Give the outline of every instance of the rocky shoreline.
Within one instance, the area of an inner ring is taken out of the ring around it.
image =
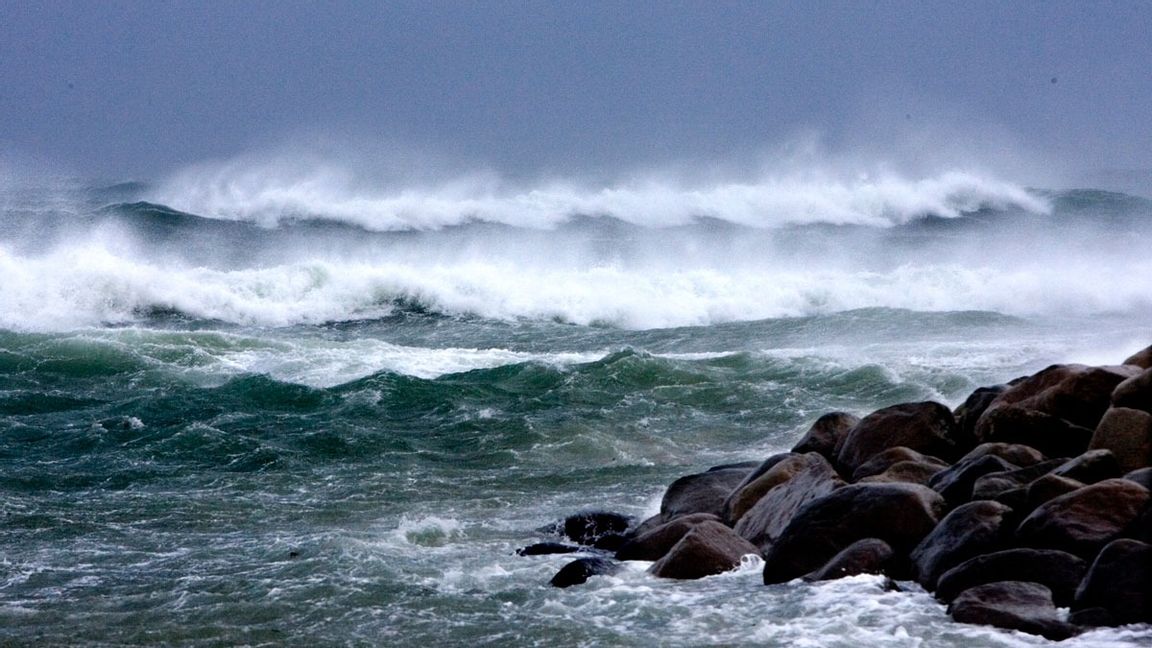
[[[623,514],[592,510],[571,515],[551,529],[569,542],[543,542],[520,549],[522,555],[582,553],[554,576],[550,584],[565,588],[620,569],[622,560],[653,561],[648,572],[660,578],[695,579],[732,570],[750,553],[763,557],[766,586],[799,578],[814,582],[865,573],[884,574],[890,587],[899,588],[897,581],[915,581],[944,604],[955,621],[1024,631],[1060,641],[1093,627],[1152,622],[1152,345],[1114,366],[1055,365],[1003,385],[979,388],[954,411],[937,402],[899,403],[859,418],[839,411],[819,417],[791,451],[759,460],[716,467],[678,479],[667,488],[658,514],[637,524]]]

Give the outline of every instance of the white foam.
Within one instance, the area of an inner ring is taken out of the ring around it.
[[[852,224],[886,227],[929,215],[952,218],[984,208],[1015,208],[1042,213],[1049,209],[1044,200],[1014,184],[964,171],[951,171],[924,178],[909,178],[889,173],[845,179],[821,172],[768,176],[753,181],[692,184],[662,180],[635,181],[602,186],[585,186],[573,181],[551,181],[525,187],[514,186],[491,173],[471,173],[427,186],[406,185],[390,189],[366,189],[347,171],[323,162],[307,168],[275,161],[239,160],[191,167],[171,177],[157,189],[152,199],[182,210],[215,218],[248,221],[271,227],[284,220],[313,219],[343,222],[378,231],[429,230],[478,221],[532,228],[552,228],[576,215],[607,215],[631,223],[651,227],[680,226],[702,216],[758,228],[811,223]]]

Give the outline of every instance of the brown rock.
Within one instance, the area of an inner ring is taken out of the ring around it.
[[[1066,459],[1052,459],[1014,470],[990,473],[980,477],[973,483],[972,499],[994,499],[1003,493],[1021,487],[1025,487],[1031,482],[1057,468],[1065,463]]]
[[[1018,468],[995,455],[984,455],[975,457],[958,463],[938,473],[930,479],[929,486],[943,495],[950,505],[954,506],[968,501],[972,498],[973,488],[977,479],[987,474],[1011,471]]]
[[[1089,446],[1092,449],[1109,449],[1118,462],[1120,471],[1127,472],[1152,465],[1152,414],[1146,411],[1124,407],[1113,407],[1107,411],[1096,429]]]
[[[997,397],[986,411],[984,416],[1003,405],[1012,405],[1058,417],[1078,426],[1093,429],[1109,405],[1112,392],[1118,384],[1130,377],[1140,372],[1133,367],[1125,366],[1093,367],[1081,365],[1069,364],[1051,366],[1011,386]],[[979,422],[977,428],[977,437],[984,439]]]
[[[1053,602],[1050,590],[1041,584],[1019,581],[1002,581],[977,586],[964,591],[948,606],[948,612],[957,622],[992,626],[1035,634],[1058,641],[1074,636],[1077,632],[1075,626],[1061,620]]]
[[[885,566],[894,554],[892,547],[882,540],[874,538],[866,538],[853,543],[836,555],[818,570],[803,577],[807,581],[818,581],[831,580],[863,574],[879,574],[883,573]]]
[[[1134,365],[1145,369],[1152,368],[1152,346],[1149,346],[1134,354],[1126,359],[1123,364],[1128,365]]]
[[[1093,563],[1076,594],[1075,609],[1099,607],[1108,611],[1117,624],[1138,623],[1152,623],[1152,545],[1132,539],[1118,539],[1105,546]]]
[[[857,483],[912,483],[926,486],[934,476],[944,469],[940,464],[911,461],[903,461],[891,466],[882,473],[860,479]]]
[[[1104,449],[1088,450],[1079,456],[1070,459],[1054,470],[1051,474],[1076,480],[1085,484],[1090,484],[1109,479],[1121,477],[1123,473],[1117,460],[1111,451]]]
[[[813,452],[801,456],[805,463],[791,478],[772,489],[755,503],[749,511],[741,517],[735,528],[736,533],[764,551],[771,545],[792,519],[806,504],[830,493],[845,484],[830,463],[820,454]]]
[[[1130,408],[1152,413],[1152,369],[1145,369],[1143,372],[1120,383],[1112,393],[1111,401],[1113,406]]]
[[[939,578],[944,572],[964,561],[981,554],[997,551],[1004,548],[1005,533],[1003,527],[1012,510],[1005,505],[990,501],[977,501],[962,505],[950,512],[910,553],[915,579],[929,591],[935,590]]]
[[[979,419],[995,399],[1009,387],[1006,385],[998,385],[978,388],[953,412],[958,425],[959,438],[964,441],[970,446],[976,444],[976,426]]]
[[[678,479],[669,486],[662,500],[660,513],[664,521],[670,521],[676,517],[696,513],[711,513],[721,517],[724,501],[752,470],[743,468],[724,468],[685,476]]]
[[[1111,479],[1084,487],[1053,499],[1040,506],[1023,521],[1017,530],[1017,537],[1025,546],[1059,549],[1082,557],[1091,558],[1108,542],[1113,539],[1140,515],[1150,498],[1149,491],[1133,481],[1122,479]]]
[[[948,463],[934,457],[930,457],[914,450],[903,446],[896,446],[885,450],[875,455],[855,470],[852,475],[852,481],[858,481],[866,477],[881,474],[897,463],[906,462],[913,462],[938,465],[941,469],[948,467]]]
[[[1026,497],[1026,509],[1030,512],[1047,502],[1058,497],[1082,488],[1085,484],[1073,479],[1049,473],[1035,480],[1028,485]]]
[[[838,462],[845,470],[845,474],[850,474],[874,456],[887,449],[898,446],[904,446],[921,453],[941,458],[947,461],[957,458],[963,451],[956,443],[957,426],[950,409],[934,401],[893,405],[869,414],[850,430],[838,454]]]
[[[835,461],[837,449],[851,428],[859,422],[859,418],[851,414],[843,412],[830,412],[818,418],[792,450],[793,453],[802,454],[810,452],[818,452],[830,461]]]
[[[1088,562],[1064,551],[1023,548],[1014,548],[977,556],[961,563],[940,575],[934,595],[940,600],[950,602],[964,590],[979,585],[1006,580],[1035,582],[1048,587],[1057,606],[1066,607],[1072,603],[1076,591],[1088,568]]]
[[[730,570],[738,566],[743,555],[750,554],[759,555],[757,548],[741,538],[728,527],[721,523],[705,521],[695,526],[675,544],[669,552],[648,570],[657,577],[679,579],[696,579]]]
[[[809,459],[805,455],[789,454],[772,458],[772,465],[752,480],[746,478],[726,499],[723,506],[723,520],[730,525],[735,525],[754,504],[773,488],[789,480],[798,472],[808,465]]]
[[[989,408],[979,421],[977,431],[978,439],[982,442],[1004,442],[1028,445],[1048,456],[1057,457],[1078,455],[1086,450],[1092,435],[1091,429],[1075,425],[1057,416],[1009,404]]]
[[[963,457],[956,463],[988,455],[997,456],[1012,464],[1023,468],[1040,463],[1045,460],[1045,456],[1033,447],[1021,444],[997,442],[981,443]]]
[[[616,559],[621,560],[637,560],[656,561],[663,557],[685,535],[695,526],[704,522],[721,522],[717,516],[707,513],[699,513],[677,517],[671,521],[638,535],[624,543],[616,552]]]
[[[897,555],[904,555],[920,542],[935,526],[946,506],[939,494],[925,487],[911,484],[856,484],[842,487],[823,497],[811,502],[797,513],[772,546],[765,559],[764,580],[766,584],[780,583],[802,576],[820,567],[852,543],[865,538],[876,538],[887,542]]]

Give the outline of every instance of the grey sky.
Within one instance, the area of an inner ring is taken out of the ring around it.
[[[44,159],[92,174],[148,176],[209,158],[228,157],[297,139],[332,138],[366,149],[406,146],[514,171],[564,171],[681,161],[737,159],[778,145],[802,133],[815,133],[833,150],[882,149],[915,132],[919,145],[955,145],[923,135],[979,140],[988,132],[986,150],[1017,145],[1033,154],[1089,168],[1152,168],[1152,2],[826,2],[816,3],[614,2],[399,2],[387,3],[209,2],[77,2],[9,0],[0,9],[0,145],[13,158]]]

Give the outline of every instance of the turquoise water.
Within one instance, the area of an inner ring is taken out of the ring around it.
[[[789,448],[817,415],[836,409],[862,413],[895,402],[932,399],[955,405],[974,389],[1063,361],[1116,362],[1152,341],[1146,262],[1121,250],[1147,226],[1148,202],[1109,193],[1032,194],[1050,210],[978,208],[949,221],[916,219],[892,226],[814,224],[767,228],[707,220],[661,227],[590,217],[550,229],[495,223],[387,232],[314,216],[274,224],[205,218],[134,200],[149,188],[132,186],[8,192],[0,260],[0,644],[369,645],[679,645],[724,644],[855,646],[864,641],[896,646],[1043,645],[1043,639],[950,623],[941,607],[919,589],[886,593],[871,576],[818,585],[762,586],[755,560],[733,573],[689,583],[657,581],[639,565],[566,591],[546,586],[565,556],[516,557],[515,548],[549,538],[543,527],[567,514],[595,506],[641,517],[654,512],[664,487],[677,476],[727,462],[755,459]],[[1097,631],[1069,645],[1137,645],[1152,639],[1148,627]],[[1034,235],[1007,240],[1022,227]]]

